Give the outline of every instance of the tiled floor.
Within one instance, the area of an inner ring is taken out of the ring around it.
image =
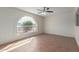
[[[42,34],[37,36],[31,37],[33,40],[29,43],[27,43],[27,44],[17,48],[11,51],[12,52],[72,52],[79,51],[77,45],[75,41],[75,39],[67,37],[66,37],[55,35]]]

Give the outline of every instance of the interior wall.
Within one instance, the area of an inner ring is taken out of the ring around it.
[[[53,15],[49,16],[46,17],[44,21],[44,32],[49,34],[53,34],[65,36],[70,37],[74,37],[74,33],[75,23],[75,17],[74,10],[70,11],[69,11],[61,13],[55,13],[57,14],[53,13]]]
[[[46,16],[45,18],[42,17],[31,13],[25,12],[16,8],[13,8],[9,7],[11,8],[5,7],[6,8],[2,7],[4,8],[0,7],[0,44],[6,43],[9,42],[22,38],[22,37],[26,37],[41,33],[46,32],[44,33],[52,34],[61,35],[70,37],[74,37],[74,29],[76,21],[74,20],[76,20],[74,16],[75,16],[75,13],[72,11],[62,13],[58,14],[55,14],[54,12],[54,14],[50,16]],[[16,27],[18,20],[22,17],[24,16],[30,16],[34,18],[38,24],[38,32],[32,33],[28,33],[31,35],[26,34],[19,36],[17,36],[16,31]]]
[[[75,20],[76,18],[76,22],[75,31],[75,37],[78,47],[79,45],[79,8],[77,8],[76,15]]]
[[[42,25],[43,27],[42,23],[43,25],[42,21],[43,23],[43,17],[41,17],[37,15],[26,12],[20,10],[16,8],[6,7],[2,7],[4,8],[0,7],[0,44],[1,44],[13,41],[23,37],[27,37],[33,35],[38,34],[43,32],[43,28]],[[22,17],[24,16],[30,16],[34,18],[38,25],[38,32],[32,33],[28,33],[31,35],[26,34],[19,36],[17,36],[16,30],[17,28],[16,27],[18,20]]]

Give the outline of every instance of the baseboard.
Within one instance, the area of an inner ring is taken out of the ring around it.
[[[53,35],[65,37],[71,38],[75,39],[75,37],[66,36],[62,35],[54,34],[46,33],[42,33],[44,34]]]

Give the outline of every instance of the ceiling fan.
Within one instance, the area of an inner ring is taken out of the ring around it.
[[[53,13],[52,9],[51,11],[49,7],[44,7],[41,9],[36,9],[40,12],[37,13],[44,15],[51,14]]]

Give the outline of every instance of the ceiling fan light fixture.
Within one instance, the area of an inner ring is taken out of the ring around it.
[[[37,10],[41,12],[37,12],[41,15],[48,15],[53,14],[53,11],[48,9],[51,9],[47,7],[43,7],[43,9],[39,9]]]
[[[47,13],[46,12],[42,12],[42,13],[39,14],[41,15],[47,15]]]
[[[45,15],[43,16],[48,15],[52,15],[54,13],[42,12],[41,11],[40,15]]]

